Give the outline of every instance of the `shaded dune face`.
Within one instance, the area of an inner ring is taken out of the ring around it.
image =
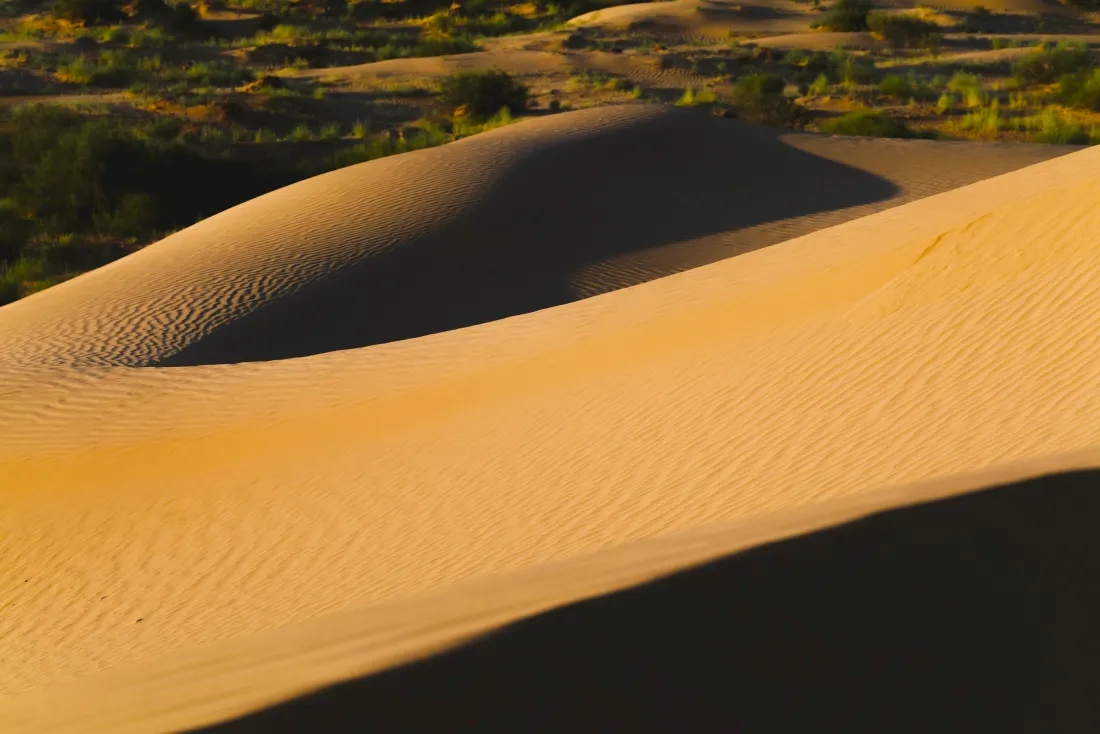
[[[123,260],[0,311],[0,363],[150,366],[174,366],[282,359],[399,340],[508,317],[631,285],[737,253],[713,247],[704,254],[689,246],[652,264],[637,256],[655,248],[738,231],[769,223],[885,200],[899,189],[878,176],[797,149],[781,140],[779,132],[678,109],[636,106],[585,111],[527,122],[440,148],[363,164],[295,184],[224,212]],[[751,244],[759,247],[789,238],[792,233],[784,229]]]
[[[951,731],[1072,731],[1089,729],[1096,675],[1092,661],[1100,594],[1089,580],[1100,562],[1100,543],[1093,521],[1100,509],[1100,471],[1082,471],[1038,478],[945,500],[889,511],[847,524],[759,547],[649,584],[547,612],[435,657],[322,690],[244,717],[196,731],[215,733],[326,731],[632,732]]]
[[[629,257],[650,249],[781,220],[885,199],[897,191],[895,185],[867,173],[790,147],[779,139],[779,132],[675,110],[623,129],[606,129],[530,147],[493,177],[480,198],[430,230],[386,247],[381,242],[365,242],[370,254],[352,266],[305,285],[292,296],[266,305],[250,316],[233,321],[159,363],[170,366],[279,359],[395,341],[468,326],[546,308],[675,272],[683,267],[675,258],[660,268],[647,268]],[[578,271],[609,258],[621,260],[582,276]],[[473,141],[488,147],[496,141]],[[456,148],[454,154],[473,152]]]

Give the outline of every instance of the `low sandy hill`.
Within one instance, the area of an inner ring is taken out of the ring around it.
[[[584,14],[569,21],[570,26],[624,30],[653,35],[686,38],[728,39],[735,34],[788,33],[807,31],[812,21],[821,16],[811,11],[809,6],[786,0],[758,0],[754,2],[736,2],[732,0],[674,0],[670,2],[657,2],[615,6]]]
[[[757,127],[693,111],[649,105],[590,110],[535,119],[438,148],[362,164],[296,184],[224,212],[111,265],[0,309],[0,368],[57,365],[186,365],[279,359],[399,340],[533,311],[645,281],[772,244],[906,201],[966,184],[1067,152],[1067,148],[833,138]]]
[[[870,33],[860,32],[815,32],[813,33],[797,33],[780,35],[752,40],[752,44],[761,47],[782,50],[789,50],[794,49],[816,51],[830,51],[837,48],[866,49],[873,49],[881,47],[882,43],[874,38]]]
[[[309,636],[293,638],[298,664],[286,666],[281,647],[232,658],[246,667],[214,678],[222,698],[197,716],[211,689],[193,697],[202,665],[180,667],[156,680],[155,715],[176,717],[174,727],[132,721],[135,731],[191,726],[363,670],[368,657],[376,670],[553,602],[487,596],[502,606],[464,616],[470,608],[431,597],[416,610],[402,606],[399,625],[373,606],[490,581],[494,575],[575,562],[565,574],[581,585],[558,599],[575,599],[588,570],[603,575],[593,553],[618,551],[619,571],[598,577],[613,587],[732,549],[727,541],[673,555],[635,549],[680,534],[793,510],[807,513],[799,527],[837,521],[832,502],[856,503],[860,513],[921,497],[902,485],[1100,448],[1100,149],[1088,149],[687,272],[553,309],[423,338],[278,362],[136,370],[125,366],[7,370],[0,416],[0,588],[9,605],[0,620],[0,657],[9,698],[0,708],[0,730],[125,730],[101,724],[130,711],[92,693],[81,708],[49,704],[49,684],[96,687],[80,678],[174,652],[357,608],[373,631],[349,646],[311,645]],[[186,310],[159,315],[145,335],[153,345]],[[77,344],[45,326],[35,336],[43,342]],[[71,323],[81,324],[92,305],[71,300]],[[310,232],[281,225],[287,241]],[[313,628],[337,629],[344,623],[317,619]],[[1,324],[5,339],[24,319]]]

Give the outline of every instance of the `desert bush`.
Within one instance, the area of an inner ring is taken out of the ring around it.
[[[825,94],[829,91],[830,83],[827,75],[823,73],[817,76],[809,87],[807,93],[812,96],[817,96]]]
[[[476,119],[489,118],[505,107],[513,114],[521,113],[526,108],[528,99],[528,89],[502,70],[483,71],[458,73],[444,80],[441,85],[441,97],[444,104],[453,111],[462,113]]]
[[[1050,83],[1056,81],[1065,75],[1079,73],[1095,66],[1095,59],[1085,47],[1064,43],[1060,43],[1057,47],[1028,54],[1017,61],[1012,67],[1013,76],[1022,83]]]
[[[964,116],[959,124],[962,129],[977,132],[989,136],[994,136],[1004,127],[1004,120],[1000,117],[999,103],[995,100],[988,105],[978,107]]]
[[[739,79],[734,86],[734,95],[741,112],[741,116],[750,121],[768,125],[793,126],[801,122],[804,111],[798,104],[784,95],[785,81],[776,74],[754,74]]]
[[[874,74],[874,68],[873,63],[864,58],[848,52],[840,51],[835,53],[832,59],[832,65],[834,69],[834,73],[845,85],[852,86],[870,82]]]
[[[914,137],[912,131],[902,122],[884,111],[865,109],[854,111],[823,123],[820,128],[822,132],[841,135],[904,138]]]
[[[1100,111],[1100,69],[1096,69],[1089,72],[1082,72],[1063,76],[1059,84],[1060,88],[1059,95],[1062,102],[1068,106]]]
[[[58,278],[50,278],[48,268],[44,258],[23,256],[16,260],[8,263],[0,261],[0,306],[9,303],[55,283]]]
[[[688,106],[712,104],[718,101],[715,92],[709,88],[704,88],[697,90],[691,87],[687,87],[681,97],[676,104],[679,106]]]
[[[898,15],[872,14],[867,17],[867,25],[870,30],[880,36],[893,48],[926,48],[934,51],[940,48],[942,38],[937,25],[911,15]]]
[[[1031,132],[1034,142],[1058,144],[1075,144],[1079,145],[1088,144],[1095,141],[1097,130],[1089,131],[1082,126],[1069,120],[1060,111],[1053,109],[1047,109],[1034,116],[1018,119],[1015,125],[1018,129]]]
[[[909,98],[914,92],[914,87],[909,78],[898,75],[888,75],[879,82],[879,89],[880,93],[886,96],[898,98]]]
[[[841,32],[853,32],[864,31],[868,29],[868,18],[871,8],[871,3],[867,0],[838,0],[825,14],[818,26],[826,30]]]

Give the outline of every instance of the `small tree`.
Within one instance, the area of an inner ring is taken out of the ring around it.
[[[489,118],[505,107],[513,114],[518,114],[526,109],[528,98],[528,89],[503,71],[494,69],[487,71],[462,72],[445,79],[442,84],[442,100],[454,112],[463,112],[472,118]]]

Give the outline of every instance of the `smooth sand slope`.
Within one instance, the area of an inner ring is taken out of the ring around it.
[[[756,249],[910,200],[1019,168],[1072,150],[1064,147],[831,138],[752,126],[688,110],[642,105],[590,110],[532,120],[442,147],[356,166],[293,185],[217,215],[121,261],[0,310],[0,365],[186,365],[277,359],[399,340],[525,313],[645,281]]]
[[[180,353],[171,350],[189,344],[213,344],[196,325],[220,308],[230,313],[280,275],[322,263],[339,238],[301,223],[302,215],[327,202],[333,220],[357,221],[354,209],[332,205],[359,168],[320,179],[314,197],[269,198],[262,219],[228,214],[191,230],[196,254],[162,247],[2,310],[4,411],[0,413],[0,587],[10,602],[0,620],[4,690],[14,697],[0,707],[4,726],[63,730],[42,724],[74,712],[48,698],[47,686],[343,610],[361,609],[489,580],[495,573],[536,572],[542,564],[577,562],[570,576],[582,579],[586,555],[610,549],[630,569],[616,585],[669,569],[630,545],[768,513],[826,508],[834,501],[899,502],[879,489],[1097,448],[1100,442],[1100,149],[1085,150],[677,275],[525,316],[364,349],[250,364],[157,369],[125,367]],[[480,613],[481,627],[461,618],[463,606],[429,603],[422,608],[435,636],[371,664],[387,664],[540,607],[531,602]],[[248,694],[249,706],[318,684],[306,664],[269,679],[264,666],[240,670],[222,696]],[[193,716],[185,668],[155,699],[159,715]],[[281,242],[307,243],[312,249],[251,282],[242,253],[285,257]],[[399,221],[422,227],[427,213],[452,200],[431,187]],[[181,306],[111,311],[145,289]],[[316,330],[357,325],[360,313],[312,312]],[[242,698],[189,720],[191,725],[240,711]],[[680,120],[679,113],[655,112],[620,133],[629,141],[650,119]],[[254,243],[223,259],[212,256],[227,237]],[[421,182],[447,189],[446,157]],[[503,135],[483,138],[487,151],[512,151]],[[95,729],[97,719],[86,712],[67,725]],[[403,607],[402,625],[417,621],[415,607]],[[99,716],[118,715],[101,695]],[[371,667],[327,667],[327,676]],[[80,294],[105,281],[98,300]],[[692,199],[672,199],[666,218]],[[356,654],[384,640],[368,636]]]

